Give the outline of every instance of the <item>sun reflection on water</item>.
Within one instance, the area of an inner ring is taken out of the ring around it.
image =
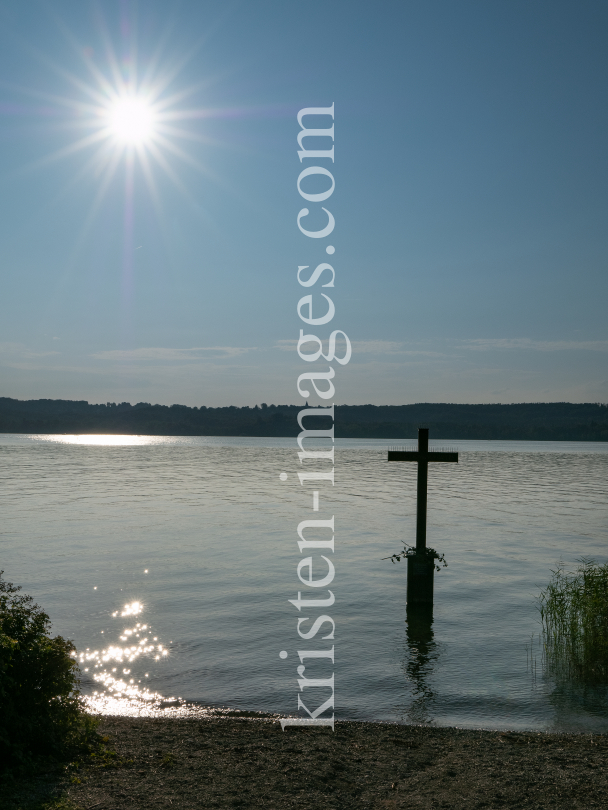
[[[143,609],[143,605],[137,601],[125,605],[123,610],[120,614],[121,617],[125,616],[134,615],[138,615]],[[118,616],[118,610],[111,614],[114,617]]]
[[[168,698],[146,686],[145,681],[149,676],[149,672],[143,672],[142,663],[147,660],[158,661],[169,655],[169,649],[159,642],[158,636],[151,637],[151,627],[139,621],[134,624],[123,628],[119,636],[120,643],[112,643],[101,649],[88,648],[82,652],[72,654],[77,658],[82,672],[101,686],[103,691],[96,690],[84,699],[88,708],[95,713],[129,715],[153,714],[161,710],[165,714],[167,709],[181,709],[183,705],[181,698]],[[113,611],[112,618],[133,617],[142,613],[144,608],[141,602],[135,601],[125,604],[122,611]]]
[[[92,434],[73,435],[65,434],[44,435],[45,440],[59,443],[84,445],[107,446],[136,446],[159,443],[156,436],[136,435]]]

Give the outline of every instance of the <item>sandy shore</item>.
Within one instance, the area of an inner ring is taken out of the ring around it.
[[[392,810],[399,808],[449,808],[453,810],[484,808],[544,808],[548,810],[608,808],[608,736],[472,731],[366,723],[337,723],[335,733],[328,729],[287,728],[283,733],[277,721],[253,719],[166,719],[104,718],[100,729],[111,752],[99,764],[76,771],[65,786],[74,805],[89,810],[152,810],[208,808],[249,808],[317,810],[328,808]]]

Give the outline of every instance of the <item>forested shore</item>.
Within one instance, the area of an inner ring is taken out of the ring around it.
[[[573,441],[608,441],[608,406],[600,403],[561,403],[477,404],[424,403],[398,406],[335,405],[335,434],[337,438],[414,439],[421,424],[429,427],[433,438],[442,439]],[[3,397],[0,401],[0,433],[131,434],[148,435],[289,437],[298,435],[297,414],[306,406],[265,404],[248,407],[190,407],[176,404],[169,406],[141,402],[134,405],[127,403],[90,404],[85,401],[39,399],[26,401]],[[319,418],[314,428],[331,427],[329,415],[325,426]]]

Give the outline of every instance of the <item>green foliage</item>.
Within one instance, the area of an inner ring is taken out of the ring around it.
[[[575,573],[566,573],[561,563],[553,573],[552,580],[540,596],[539,605],[545,640],[545,661],[548,672],[562,678],[573,679],[589,684],[608,684],[608,564],[598,566],[594,560],[582,558]]]
[[[176,762],[175,754],[168,752],[163,757],[161,763],[161,767],[166,768],[170,768],[174,766]]]
[[[50,617],[28,596],[20,593],[20,588],[3,580],[0,570],[0,764],[0,768],[8,769],[29,766],[41,757],[63,758],[72,754],[88,744],[92,738],[97,721],[85,713],[78,689],[78,670],[73,643],[59,636],[50,638]]]
[[[421,554],[416,551],[415,547],[412,547],[404,543],[404,549],[400,552],[384,559],[390,559],[393,564],[399,561],[403,558],[405,559],[416,556],[425,556],[430,560],[434,561],[435,570],[439,572],[442,567],[447,567],[448,565],[444,554],[441,554],[431,547],[426,547]]]

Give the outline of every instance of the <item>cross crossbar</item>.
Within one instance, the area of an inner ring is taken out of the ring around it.
[[[435,462],[458,462],[458,452],[429,451],[425,454],[418,451],[394,451],[388,450],[388,461],[407,461],[416,462],[420,461]]]
[[[416,554],[424,553],[426,549],[427,490],[428,472],[428,462],[453,462],[458,463],[458,452],[444,451],[428,451],[429,434],[428,428],[418,428],[418,450],[388,450],[388,461],[418,462],[417,475],[417,510],[416,533]]]

